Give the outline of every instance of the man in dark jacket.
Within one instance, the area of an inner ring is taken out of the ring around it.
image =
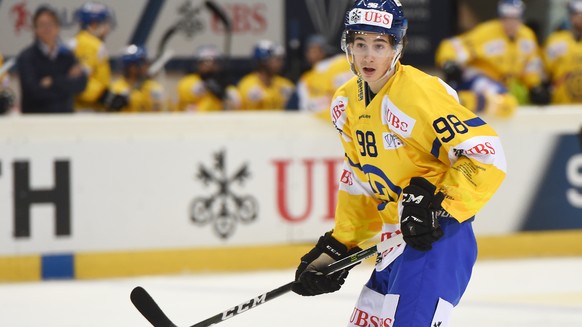
[[[41,5],[35,12],[33,16],[33,24],[35,39],[32,45],[21,52],[18,58],[18,71],[20,79],[21,93],[21,113],[68,113],[73,112],[73,106],[74,96],[85,89],[87,82],[87,75],[72,52],[61,44],[59,39],[60,25],[59,17],[55,9],[47,5]]]

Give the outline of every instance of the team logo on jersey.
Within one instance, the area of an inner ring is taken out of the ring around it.
[[[406,114],[399,109],[388,97],[389,96],[384,96],[382,103],[382,118],[383,124],[388,125],[390,129],[397,134],[404,138],[410,138],[412,134],[412,131],[416,122],[416,120]]]
[[[332,120],[336,128],[341,132],[345,123],[346,119],[346,110],[348,102],[348,97],[337,96],[332,102],[330,111]]]
[[[391,13],[373,9],[352,9],[349,15],[348,25],[358,24],[371,25],[388,29],[392,28],[393,16]]]
[[[387,132],[383,133],[383,138],[384,148],[387,150],[394,150],[404,146],[404,144],[396,134],[391,132]]]
[[[340,179],[341,184],[342,183],[350,186],[353,185],[353,179],[352,172],[348,171],[344,169]]]
[[[485,44],[484,45],[484,51],[487,56],[493,56],[500,55],[506,52],[506,45],[504,41],[502,40],[494,40]]]
[[[250,223],[256,220],[258,216],[258,202],[254,196],[248,195],[242,195],[235,193],[233,185],[242,185],[250,176],[248,164],[243,164],[233,173],[229,175],[226,169],[225,160],[225,151],[220,151],[214,154],[214,163],[210,168],[200,164],[198,170],[196,177],[205,186],[212,189],[205,192],[206,196],[195,197],[190,204],[190,218],[193,223],[200,226],[211,224],[215,233],[222,239],[226,239],[234,233],[236,226],[239,222],[246,224]]]
[[[566,85],[567,91],[572,100],[578,101],[582,101],[582,72],[580,71],[575,71],[577,72],[572,72],[567,75],[566,81]]]

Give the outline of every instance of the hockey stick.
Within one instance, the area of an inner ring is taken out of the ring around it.
[[[225,30],[224,53],[227,58],[230,57],[232,34],[232,23],[228,16],[222,7],[218,5],[218,4],[211,0],[205,0],[204,4],[210,12],[217,16],[224,26]]]
[[[237,315],[280,296],[291,291],[294,281],[267,292],[195,324],[189,327],[205,327],[220,323]],[[144,288],[138,286],[133,289],[130,296],[132,302],[141,314],[155,327],[177,327],[166,315],[154,300]],[[337,261],[329,265],[322,273],[328,275],[356,264],[367,258],[395,247],[402,243],[402,234],[396,233],[394,236],[382,242]]]
[[[4,63],[0,68],[0,76],[9,71],[16,63],[16,57],[13,57]]]

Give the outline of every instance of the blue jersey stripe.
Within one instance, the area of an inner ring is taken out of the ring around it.
[[[432,150],[431,148],[431,153],[434,157],[438,159],[441,146],[442,146],[442,144],[439,139],[438,137],[433,141]]]
[[[464,123],[471,127],[478,127],[484,125],[486,125],[486,122],[481,119],[482,118],[476,117],[468,120],[465,120]]]
[[[345,156],[348,160],[350,166],[358,169],[362,171],[363,171],[363,170],[360,164],[359,163],[355,163],[351,160],[347,154],[345,154]]]

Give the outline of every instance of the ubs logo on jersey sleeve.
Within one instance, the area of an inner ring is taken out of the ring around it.
[[[383,134],[383,139],[384,149],[389,150],[395,150],[403,146],[404,146],[404,144],[396,134],[391,132],[386,132],[384,133]]]
[[[387,97],[389,96],[384,96],[381,109],[382,113],[382,120],[383,124],[388,125],[391,130],[395,133],[399,135],[404,138],[410,138],[412,134],[412,131],[416,122],[417,121],[403,112]]]
[[[336,128],[340,131],[342,131],[347,119],[347,115],[346,110],[348,102],[348,97],[339,96],[333,99],[331,106],[331,117],[334,124]]]

